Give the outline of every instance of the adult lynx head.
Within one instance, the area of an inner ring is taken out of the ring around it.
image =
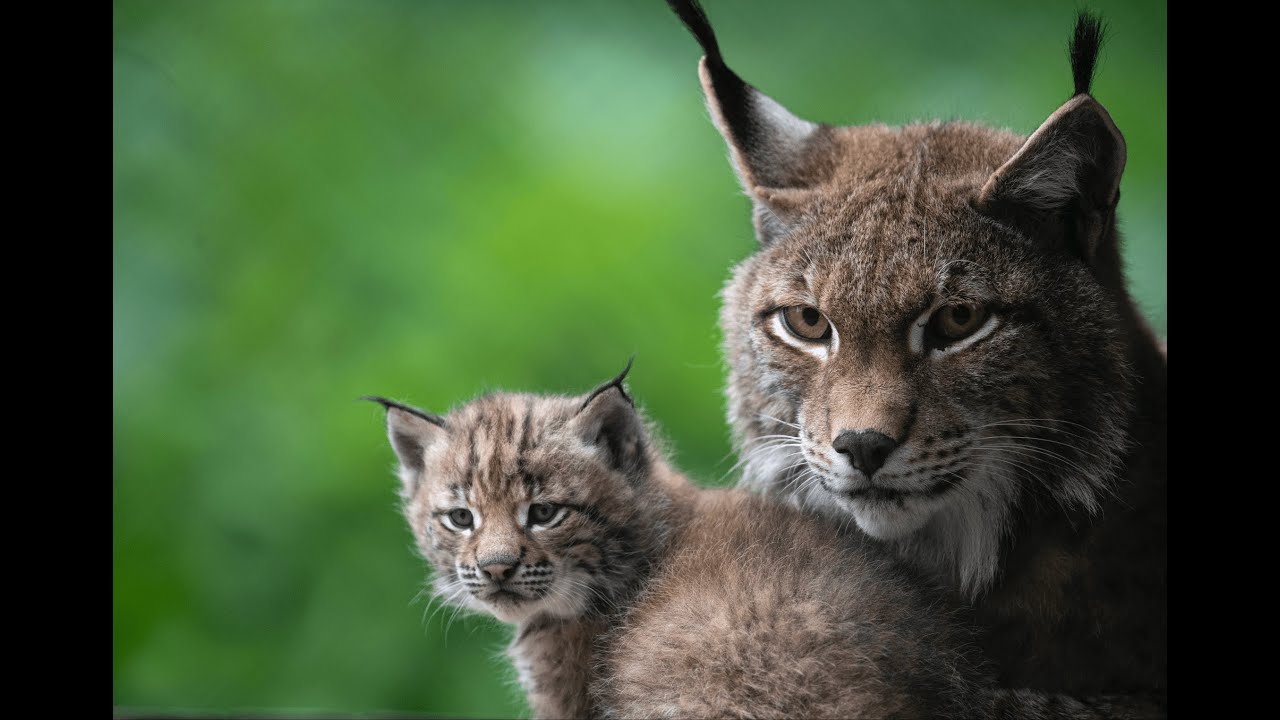
[[[569,397],[498,393],[478,398],[441,418],[382,398],[371,398],[387,407],[387,432],[400,462],[402,506],[421,552],[435,566],[435,588],[444,600],[517,624],[540,615],[561,619],[587,615],[616,601],[639,577],[653,550],[662,541],[662,496],[651,487],[648,467],[653,449],[622,385],[623,374],[584,396]]]
[[[926,552],[967,591],[978,592],[994,577],[1000,543],[1018,507],[1049,506],[1094,512],[1115,481],[1133,405],[1134,378],[1127,360],[1128,327],[1141,324],[1124,288],[1115,215],[1126,144],[1104,107],[1088,94],[1100,40],[1099,21],[1082,14],[1070,47],[1076,93],[1029,137],[965,123],[840,127],[804,121],[739,78],[725,64],[708,21],[696,2],[668,0],[707,52],[698,69],[712,117],[729,144],[732,162],[752,202],[760,250],[737,267],[725,291],[722,318],[729,365],[729,410],[750,482],[784,492],[810,507],[853,518],[870,535],[909,544],[935,538]]]

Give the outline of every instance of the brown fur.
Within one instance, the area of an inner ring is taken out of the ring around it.
[[[671,2],[708,52],[698,68],[709,105],[752,203],[761,249],[737,266],[725,291],[721,318],[729,367],[729,415],[746,467],[746,482],[838,520],[850,520],[905,560],[970,600],[986,632],[982,641],[1007,686],[1073,693],[1163,691],[1167,678],[1166,359],[1125,288],[1115,213],[1125,142],[1104,108],[1087,91],[1097,39],[1077,29],[1077,40],[1094,41],[1076,68],[1078,93],[1029,137],[964,123],[839,127],[809,123],[793,116],[728,70],[697,3]],[[915,324],[944,305],[971,302],[989,311],[995,328],[966,346],[915,347]],[[834,445],[837,436],[875,430],[893,440],[893,450],[872,477],[854,468]],[[777,312],[792,305],[817,308],[835,329],[825,345],[799,343],[778,328]]]
[[[439,418],[386,400],[389,436],[400,458],[405,513],[420,549],[436,570],[435,586],[445,600],[516,624],[516,635],[509,652],[537,717],[644,717],[1057,718],[1142,717],[1127,698],[1101,698],[1091,704],[1033,693],[1008,693],[996,689],[969,627],[948,598],[865,538],[831,521],[741,490],[698,490],[670,467],[616,380],[589,395],[572,398],[501,394],[484,397]],[[567,513],[541,530],[527,520],[531,502],[563,506]],[[473,513],[471,531],[456,531],[443,519],[459,508]],[[488,581],[476,573],[498,561],[510,584]],[[518,600],[491,594],[502,587],[523,594]]]
[[[841,534],[836,525],[737,490],[708,490],[692,500],[688,521],[673,539],[672,554],[651,579],[643,596],[605,645],[603,697],[612,714],[622,717],[963,717],[975,701],[982,677],[971,637],[949,613],[937,594],[921,590],[920,583],[854,537]]]

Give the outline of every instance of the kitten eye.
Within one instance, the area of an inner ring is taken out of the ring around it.
[[[551,522],[555,517],[559,508],[553,504],[543,503],[529,505],[528,512],[528,522],[532,525],[543,525]]]
[[[474,519],[471,511],[465,508],[457,508],[450,511],[444,515],[446,522],[445,524],[454,530],[464,530],[471,529],[474,523]]]
[[[780,310],[785,327],[796,337],[809,342],[816,342],[830,339],[832,335],[830,321],[818,310],[810,306],[791,306]]]
[[[937,311],[930,320],[930,325],[935,334],[947,340],[958,340],[970,335],[982,326],[987,316],[986,308],[977,303],[959,303],[944,306]]]

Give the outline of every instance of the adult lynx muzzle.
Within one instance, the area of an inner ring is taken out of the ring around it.
[[[746,83],[725,64],[708,20],[696,1],[668,0],[706,52],[698,71],[712,117],[729,145],[733,164],[751,200],[760,249],[736,268],[725,291],[721,320],[729,368],[729,412],[748,482],[831,517],[849,519],[907,560],[970,598],[985,627],[985,645],[1009,686],[1081,692],[1164,689],[1167,673],[1166,474],[1167,369],[1164,355],[1126,290],[1115,216],[1126,155],[1125,139],[1089,89],[1102,33],[1098,20],[1081,15],[1070,47],[1075,92],[1030,137],[962,122],[841,127],[805,121]]]

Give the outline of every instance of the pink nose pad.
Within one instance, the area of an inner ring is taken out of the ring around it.
[[[480,567],[481,572],[492,581],[504,581],[510,578],[517,566],[513,564],[507,564],[495,562],[486,564]]]

